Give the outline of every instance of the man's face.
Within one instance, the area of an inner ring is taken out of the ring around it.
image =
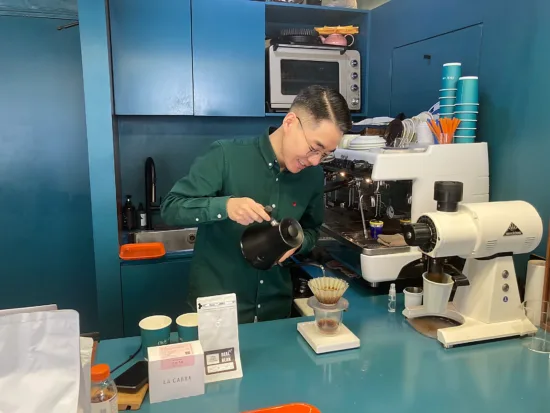
[[[318,165],[324,157],[334,151],[337,147],[343,135],[339,128],[332,122],[328,120],[324,120],[317,123],[313,122],[305,115],[299,116],[291,111],[285,118],[283,125],[284,127],[284,135],[282,151],[283,159],[286,169],[293,173],[297,173],[307,167]]]

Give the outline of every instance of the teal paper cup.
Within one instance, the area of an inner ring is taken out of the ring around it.
[[[475,129],[477,128],[477,121],[475,120],[461,120],[458,126],[463,129],[468,129],[472,128]]]
[[[148,353],[148,348],[158,346],[170,344],[170,327],[172,323],[172,319],[169,316],[155,315],[143,319],[138,323],[141,331],[142,347],[142,352],[143,356],[147,361]]]
[[[441,89],[457,89],[457,85],[458,81],[462,74],[461,69],[461,63],[447,63],[443,65],[442,72],[442,76]]]
[[[455,107],[454,111],[457,112],[465,112],[463,111],[470,112],[478,112],[479,110],[479,104],[473,103],[459,103],[458,100],[456,104],[455,102]]]
[[[476,135],[476,128],[462,128],[458,127],[455,133],[455,138],[456,136],[463,137],[475,137]],[[461,126],[463,125],[458,125]]]
[[[475,143],[475,137],[459,137],[455,136],[454,139],[454,143],[460,144],[469,143]]]
[[[478,112],[456,112],[455,110],[455,117],[461,120],[477,120],[477,118]]]
[[[178,338],[179,342],[183,342],[194,341],[198,340],[198,313],[187,313],[179,316],[176,320],[178,334]]]
[[[446,98],[442,97],[439,98],[440,104],[440,105],[447,106],[453,106],[454,109],[455,102],[455,98],[453,97]]]
[[[446,98],[451,97],[456,98],[456,95],[457,89],[441,89],[440,88],[439,93],[440,98]]]
[[[479,95],[478,88],[479,82],[477,76],[465,76],[460,78],[457,85],[457,92],[456,96],[457,100],[457,103],[467,102],[468,103],[479,103]]]
[[[443,114],[440,113],[439,116],[439,118],[452,118],[454,117],[453,113]]]
[[[439,114],[450,114],[454,113],[454,105],[442,105],[440,104]]]

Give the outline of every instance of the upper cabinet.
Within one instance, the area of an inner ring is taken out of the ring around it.
[[[247,0],[192,0],[193,73],[194,77],[194,115],[215,116],[265,116],[265,3]]]
[[[191,30],[191,0],[117,0],[110,2],[110,17],[115,113],[121,115],[193,115],[193,88]]]

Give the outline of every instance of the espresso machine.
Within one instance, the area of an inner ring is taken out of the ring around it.
[[[405,244],[398,246],[383,246],[370,236],[368,229],[370,219],[384,221],[383,234],[402,233],[402,224],[410,221],[415,222],[423,213],[436,211],[436,203],[433,199],[433,186],[436,181],[450,180],[463,182],[463,199],[467,203],[487,202],[489,197],[489,172],[487,143],[473,143],[471,144],[437,145],[415,148],[379,148],[368,150],[336,149],[334,160],[323,164],[325,175],[325,222],[322,228],[324,234],[349,249],[357,258],[362,278],[375,287],[378,283],[417,276],[421,274],[423,255],[418,247]]]
[[[537,329],[526,316],[522,308],[513,259],[513,255],[532,252],[539,244],[543,233],[542,218],[531,204],[521,201],[470,203],[461,203],[463,186],[462,182],[437,182],[433,185],[437,211],[424,213],[413,223],[404,226],[405,241],[411,246],[419,248],[426,258],[427,271],[424,275],[424,305],[404,309],[403,315],[410,319],[433,316],[453,320],[458,325],[437,330],[437,338],[447,348],[455,345],[508,337],[534,334]],[[453,266],[447,274],[447,260],[455,255],[466,260],[463,270],[459,273]],[[452,284],[456,284],[456,292],[452,303],[448,303]]]

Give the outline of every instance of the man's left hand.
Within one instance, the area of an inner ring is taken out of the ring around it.
[[[279,263],[282,263],[290,257],[296,252],[298,248],[296,248],[289,251],[285,254],[283,255],[279,261]]]

